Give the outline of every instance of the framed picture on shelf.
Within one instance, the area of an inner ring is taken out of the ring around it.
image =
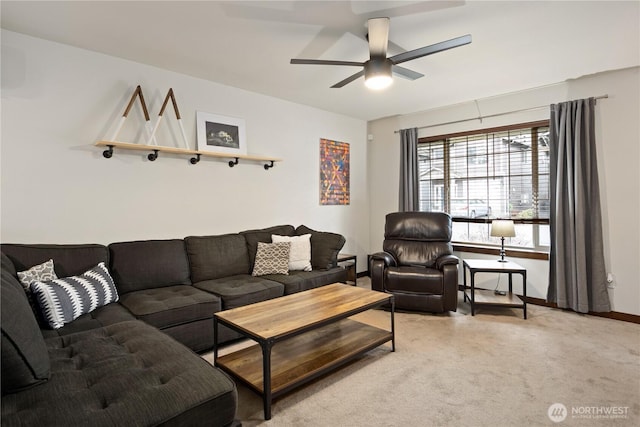
[[[244,119],[229,117],[201,112],[197,112],[196,116],[197,126],[197,150],[217,153],[234,154],[247,154],[245,123]]]

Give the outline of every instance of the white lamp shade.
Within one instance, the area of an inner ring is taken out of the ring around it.
[[[490,235],[494,237],[515,237],[515,231],[514,222],[511,220],[492,220]]]

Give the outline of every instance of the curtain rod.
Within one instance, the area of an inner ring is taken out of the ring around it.
[[[436,124],[417,127],[417,129],[423,129],[441,126],[460,123],[471,121],[478,120],[482,121],[483,119],[496,117],[511,114],[529,111],[536,110],[549,107],[549,105],[540,106],[532,107],[516,110],[493,114],[485,116],[480,115],[477,117],[446,122]],[[608,98],[608,94],[598,96],[594,97],[595,100],[604,99]],[[400,133],[400,129],[393,132],[396,133]]]

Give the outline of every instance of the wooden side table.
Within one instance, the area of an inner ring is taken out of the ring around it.
[[[347,282],[353,284],[355,287],[357,280],[357,256],[352,254],[347,254],[339,253],[337,257],[337,263],[344,268],[347,272]]]
[[[523,308],[524,318],[527,319],[526,302],[526,269],[513,261],[501,262],[494,260],[483,260],[471,259],[463,261],[463,268],[464,300],[470,302],[472,316],[474,316],[476,307],[483,306],[497,306],[517,308]],[[496,295],[494,291],[477,289],[475,287],[475,273],[507,273],[509,278],[509,290],[507,295]],[[512,275],[517,274],[522,275],[523,281],[523,293],[521,297],[513,293],[513,286]],[[467,270],[469,271],[470,279],[470,287],[467,287]]]

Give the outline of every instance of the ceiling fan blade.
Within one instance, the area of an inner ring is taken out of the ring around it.
[[[422,74],[406,68],[394,65],[392,67],[392,71],[394,74],[407,79],[411,80],[415,80],[419,78],[424,77],[424,75]]]
[[[323,65],[334,65],[355,66],[364,66],[364,62],[342,61],[326,60],[304,59],[291,59],[289,64],[300,64]]]
[[[364,75],[364,70],[360,71],[347,78],[331,86],[331,88],[340,88],[353,81]]]
[[[373,18],[368,20],[368,35],[370,58],[375,58],[379,57],[386,58],[387,54],[389,27],[389,18]]]
[[[394,64],[398,64],[415,59],[436,53],[457,47],[471,43],[471,35],[466,35],[438,43],[428,46],[402,53],[389,58]]]

